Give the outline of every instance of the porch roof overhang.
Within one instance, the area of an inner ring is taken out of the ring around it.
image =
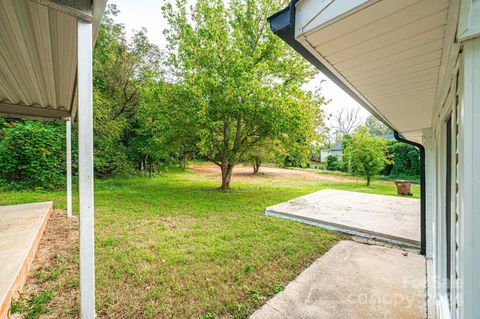
[[[434,106],[439,98],[440,88],[446,62],[449,58],[447,46],[454,42],[456,28],[448,25],[456,25],[458,18],[458,0],[354,0],[350,1],[332,0],[298,0],[292,2],[288,7],[269,18],[272,31],[280,37],[379,119],[408,139],[421,143],[422,130],[431,127]]]
[[[76,103],[77,47],[77,20],[93,23],[93,42],[101,21],[107,0],[0,0],[0,116],[7,117],[29,118],[47,120],[61,120],[74,117],[77,109]]]

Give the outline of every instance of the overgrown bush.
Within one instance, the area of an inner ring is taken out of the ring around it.
[[[338,158],[338,156],[334,155],[329,155],[327,158],[327,164],[326,166],[327,170],[332,171],[341,171],[343,168],[343,164]]]
[[[2,188],[11,189],[22,189],[43,188],[50,189],[58,187],[64,183],[65,177],[65,124],[48,123],[37,121],[21,121],[12,123],[9,128],[4,130],[0,142],[0,183]]]
[[[327,164],[323,162],[310,162],[309,166],[307,167],[314,169],[325,170]]]
[[[395,141],[389,141],[387,145],[387,151],[393,162],[387,165],[382,173],[392,179],[399,179],[418,180],[420,172],[420,157],[419,150],[415,147],[401,142]]]
[[[279,162],[283,163],[283,167],[295,167],[304,168],[308,167],[309,163],[309,149],[308,144],[303,143],[299,143],[287,148],[287,155],[279,155],[284,158]]]
[[[386,166],[382,173],[384,175],[382,179],[387,180],[408,180],[414,183],[420,184],[420,156],[419,151],[416,147],[397,141],[389,141],[387,148],[389,156],[392,160],[391,163]]]

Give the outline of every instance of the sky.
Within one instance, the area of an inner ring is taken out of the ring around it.
[[[116,4],[120,12],[115,21],[124,24],[128,35],[132,34],[134,30],[139,30],[143,27],[148,30],[147,34],[150,41],[163,49],[166,45],[166,41],[162,31],[167,27],[167,23],[162,14],[161,9],[163,0],[109,0],[108,3]],[[354,100],[324,75],[321,73],[306,86],[307,89],[317,87],[322,80],[325,80],[321,91],[325,98],[331,101],[322,108],[328,114],[334,114],[342,108],[360,108],[359,116],[364,119],[370,114],[364,109]],[[327,121],[327,125],[332,124]]]

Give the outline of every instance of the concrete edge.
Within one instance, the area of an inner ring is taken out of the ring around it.
[[[303,195],[293,199],[291,200],[302,198],[309,197],[312,195],[323,192],[324,191],[330,191],[341,192],[346,194],[353,193],[363,195],[369,195],[367,196],[389,199],[395,198],[405,200],[415,201],[420,202],[420,198],[415,198],[411,196],[401,195],[389,195],[370,193],[354,190],[346,190],[330,188],[326,188],[304,195]]]
[[[27,254],[24,259],[22,267],[18,271],[13,283],[10,288],[6,293],[5,298],[2,302],[0,309],[0,319],[5,319],[9,318],[10,314],[10,309],[12,301],[17,297],[16,295],[23,287],[27,278],[32,264],[37,250],[42,237],[47,225],[49,219],[53,211],[53,202],[41,202],[44,203],[49,203],[50,205],[46,216],[43,222],[38,231],[36,236],[29,249]],[[9,205],[12,206],[17,206],[15,205]]]
[[[326,229],[340,232],[355,236],[378,240],[386,242],[392,244],[405,247],[420,249],[420,242],[394,236],[386,236],[382,234],[371,231],[367,231],[360,229],[339,224],[322,221],[322,222],[317,221],[307,217],[300,217],[296,215],[280,212],[272,211],[270,206],[265,211],[265,215],[285,219],[323,228]]]

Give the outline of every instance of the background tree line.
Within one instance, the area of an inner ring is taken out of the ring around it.
[[[109,6],[98,35],[93,56],[94,78],[94,160],[96,176],[102,178],[144,172],[151,174],[165,166],[178,165],[184,169],[187,161],[194,158],[207,160],[219,166],[222,173],[222,189],[229,189],[233,168],[240,163],[252,163],[256,172],[263,161],[274,160],[289,165],[305,164],[308,160],[311,142],[321,139],[318,128],[323,125],[321,107],[325,102],[319,91],[304,91],[301,87],[315,75],[317,71],[272,33],[265,18],[283,6],[283,1],[232,0],[227,4],[221,0],[201,0],[189,11],[186,1],[180,0],[174,5],[166,4],[162,10],[170,26],[165,30],[168,46],[162,51],[149,41],[144,29],[127,38],[124,26],[115,22],[114,18],[118,11],[114,5]],[[0,121],[0,187],[17,189],[41,187],[52,188],[63,185],[65,173],[65,125],[61,123],[6,119]],[[74,121],[73,128],[75,137],[76,126]]]
[[[231,0],[228,4],[221,0],[200,0],[190,11],[185,0],[178,0],[174,6],[166,4],[162,9],[169,26],[165,31],[168,46],[162,51],[148,40],[145,28],[127,38],[124,26],[113,21],[118,12],[114,5],[109,6],[98,35],[93,56],[94,76],[94,160],[96,176],[102,178],[125,175],[142,172],[150,175],[167,166],[178,165],[184,170],[189,160],[196,159],[209,161],[219,166],[222,173],[222,189],[229,189],[233,168],[240,163],[252,165],[252,173],[258,173],[263,162],[274,162],[283,166],[308,167],[312,152],[318,152],[318,145],[324,145],[329,131],[323,120],[322,107],[326,102],[319,89],[306,92],[303,87],[317,71],[272,33],[265,18],[283,6],[282,0],[271,1]],[[53,188],[63,185],[65,178],[65,127],[63,123],[56,123],[10,119],[0,119],[0,187],[14,189],[42,187]],[[368,181],[376,175],[417,180],[419,171],[419,156],[417,148],[394,141],[379,141],[379,137],[391,131],[371,115],[362,126],[357,110],[341,110],[334,117],[330,134],[334,140],[343,142],[344,161],[330,156],[327,168],[365,176]],[[76,157],[74,121],[74,167]]]

